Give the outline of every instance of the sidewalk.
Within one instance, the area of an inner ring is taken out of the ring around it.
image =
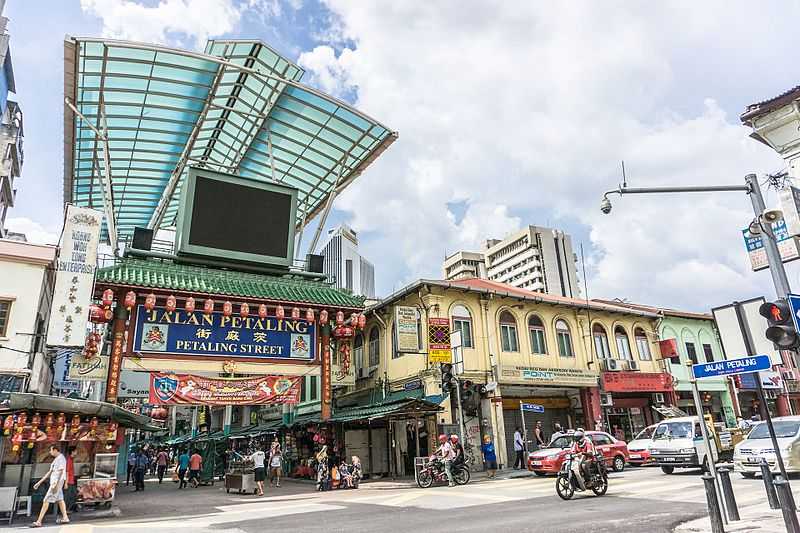
[[[766,502],[739,508],[741,521],[730,522],[724,526],[726,533],[761,532],[779,533],[786,530],[781,510],[771,510]],[[708,516],[678,525],[675,529],[675,533],[710,533],[712,529]]]

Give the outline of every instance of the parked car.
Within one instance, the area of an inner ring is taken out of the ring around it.
[[[573,434],[568,434],[557,437],[545,448],[529,453],[528,460],[528,469],[540,476],[558,473],[567,454],[573,443]],[[588,431],[586,433],[592,440],[596,448],[603,456],[608,467],[617,472],[622,471],[628,459],[628,449],[625,442],[616,439],[606,432]]]
[[[753,478],[757,474],[761,472],[760,461],[765,458],[772,472],[777,473],[779,469],[777,465],[773,446],[766,422],[755,424],[745,439],[735,446],[733,460],[735,469],[745,478]],[[774,417],[773,423],[780,451],[787,473],[793,473],[800,472],[800,416]]]
[[[629,454],[628,463],[632,466],[642,466],[654,462],[650,454],[649,448],[652,443],[652,436],[658,424],[655,424],[647,427],[637,434],[633,440],[627,443]]]

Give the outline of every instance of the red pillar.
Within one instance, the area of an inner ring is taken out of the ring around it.
[[[124,347],[126,324],[128,317],[128,313],[122,304],[124,300],[124,293],[120,290],[117,294],[117,306],[115,312],[115,316],[112,325],[112,346],[108,366],[106,393],[106,401],[110,403],[116,403],[118,393]]]
[[[327,421],[331,416],[331,399],[332,395],[330,375],[331,365],[330,340],[330,326],[321,326],[321,345],[322,349],[321,368],[321,394],[322,398],[321,407],[321,421]]]
[[[780,394],[777,399],[777,406],[778,416],[782,417],[791,415],[791,411],[790,409],[788,396],[784,394]]]
[[[587,430],[593,430],[597,419],[602,420],[602,411],[600,405],[600,392],[598,387],[582,388],[581,391],[581,400],[585,418],[585,422],[584,425]]]

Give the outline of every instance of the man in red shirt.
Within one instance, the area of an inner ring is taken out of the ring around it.
[[[199,485],[200,481],[200,473],[202,469],[202,458],[196,449],[193,454],[190,458],[189,463],[190,474],[189,479],[195,489]]]
[[[76,447],[72,446],[67,449],[66,466],[66,474],[67,478],[66,483],[66,506],[69,511],[74,511],[76,506],[77,492],[75,472],[74,462],[74,458],[76,455]]]
[[[588,468],[591,462],[595,460],[595,448],[591,438],[587,436],[582,428],[578,428],[573,435],[574,441],[573,445],[570,451],[575,457],[572,463],[572,470],[575,475],[582,490],[586,490],[585,483],[585,477],[589,472]]]

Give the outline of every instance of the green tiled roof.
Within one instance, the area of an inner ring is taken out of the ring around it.
[[[420,415],[435,414],[439,409],[438,405],[421,399],[408,398],[390,403],[374,404],[368,406],[337,409],[329,421],[334,422],[341,422],[379,418],[392,414],[407,413],[414,412]]]
[[[287,302],[323,305],[357,309],[363,307],[363,297],[354,296],[321,282],[257,274],[221,270],[198,266],[178,264],[153,260],[126,258],[113,266],[101,268],[97,272],[97,284],[110,284],[195,293],[212,294]]]

